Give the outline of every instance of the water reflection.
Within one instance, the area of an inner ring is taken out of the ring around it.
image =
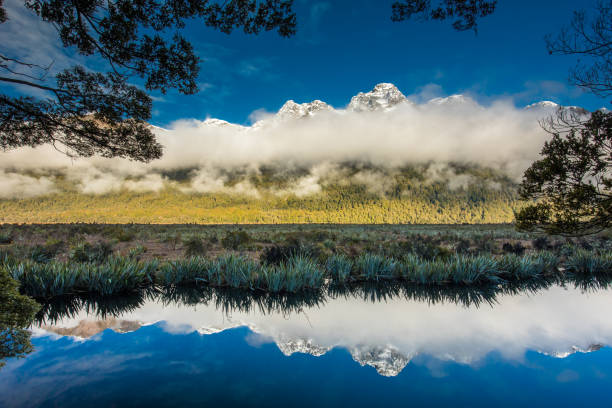
[[[381,376],[396,376],[417,356],[426,355],[441,360],[473,365],[494,351],[509,360],[521,361],[529,349],[554,357],[566,357],[572,353],[593,351],[612,343],[612,317],[603,311],[612,308],[612,292],[608,290],[609,282],[590,279],[571,283],[538,281],[515,287],[468,288],[464,287],[448,288],[413,286],[398,283],[332,287],[324,291],[308,292],[297,295],[278,295],[206,288],[174,288],[163,290],[151,289],[126,298],[105,298],[85,297],[60,299],[52,303],[45,304],[37,316],[36,336],[44,336],[50,334],[87,339],[106,329],[118,332],[129,332],[156,323],[168,333],[178,334],[197,333],[205,335],[245,326],[253,333],[252,341],[256,344],[274,343],[282,353],[288,356],[300,353],[321,356],[337,348],[347,349],[352,358],[361,365],[374,367]]]
[[[148,302],[156,302],[166,305],[181,305],[185,306],[212,305],[222,313],[230,315],[235,311],[242,312],[257,312],[263,314],[278,313],[286,315],[299,312],[305,308],[324,307],[328,301],[340,298],[359,300],[371,303],[397,300],[423,302],[432,305],[443,303],[449,303],[465,307],[480,307],[483,303],[492,307],[500,296],[527,294],[535,294],[556,284],[563,284],[559,281],[539,279],[514,286],[467,287],[463,286],[433,286],[413,285],[402,282],[379,282],[361,283],[352,285],[330,286],[324,290],[311,291],[289,294],[277,294],[258,291],[246,291],[241,289],[201,287],[186,287],[174,286],[162,288],[147,288],[126,296],[110,296],[104,297],[91,295],[56,297],[42,304],[35,318],[38,324],[48,324],[76,316],[82,312],[103,319],[110,317],[117,317],[135,310]],[[608,288],[609,283],[591,279],[574,284],[583,291],[595,291]]]
[[[18,357],[24,357],[32,351],[31,334],[27,328],[31,325],[38,307],[34,301],[20,294],[17,289],[17,283],[10,278],[7,271],[0,267],[0,368],[3,367],[7,358]]]

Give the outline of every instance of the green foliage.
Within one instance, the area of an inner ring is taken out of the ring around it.
[[[32,351],[33,349],[30,339],[31,334],[27,329],[32,324],[35,314],[39,309],[39,305],[34,301],[26,296],[20,294],[18,290],[18,282],[14,280],[4,266],[0,263],[0,367],[4,366],[4,360],[13,357],[23,357]]]
[[[134,253],[124,257],[98,257],[92,249],[72,252],[83,254],[71,257],[69,262],[51,261],[40,263],[18,257],[6,250],[0,258],[0,265],[20,282],[23,293],[37,297],[49,297],[79,293],[93,293],[106,296],[127,291],[160,287],[170,290],[179,286],[224,287],[275,293],[296,293],[303,290],[318,289],[327,285],[340,288],[348,284],[360,282],[401,281],[416,285],[459,286],[473,286],[508,285],[540,279],[546,281],[565,280],[564,270],[570,275],[589,275],[610,274],[612,265],[608,241],[584,241],[582,246],[592,248],[587,250],[572,244],[567,244],[554,253],[544,251],[525,255],[509,254],[498,256],[490,254],[456,254],[445,256],[424,257],[412,252],[399,251],[396,257],[360,249],[354,260],[341,252],[324,257],[314,257],[299,251],[282,251],[283,256],[269,263],[262,256],[259,262],[251,257],[229,253],[212,260],[201,257],[191,257],[174,261],[138,260],[143,249],[135,248]],[[373,230],[367,232],[356,225],[348,236],[366,240]],[[391,238],[381,239],[382,247],[394,243],[394,236],[403,238],[402,228],[396,226]],[[430,233],[434,244],[450,239],[450,233]],[[477,242],[481,235],[468,235],[458,230],[456,237]],[[483,236],[491,237],[496,234],[489,229]],[[423,230],[416,233],[427,237]]]
[[[273,293],[282,292],[295,292],[306,289],[316,289],[322,286],[324,279],[324,271],[316,263],[309,259],[301,256],[296,256],[275,267],[262,267],[262,287]]]
[[[191,236],[183,242],[184,246],[184,251],[186,256],[189,257],[204,255],[206,251],[205,245],[200,237],[196,236]]]
[[[265,263],[271,265],[279,265],[284,262],[287,262],[290,258],[298,256],[307,257],[317,259],[321,256],[321,249],[309,243],[305,243],[294,239],[291,239],[283,245],[274,245],[266,248],[261,252],[260,260]]]
[[[4,245],[9,244],[11,244],[13,241],[11,234],[7,232],[2,231],[1,233],[0,231],[0,244]]]
[[[229,249],[237,250],[243,247],[251,242],[251,238],[247,232],[243,230],[239,230],[237,231],[228,231],[224,237],[222,238],[221,243],[224,248]]]
[[[407,166],[400,169],[375,168],[376,172],[385,176],[393,187],[390,191],[373,194],[367,186],[354,181],[342,184],[326,180],[320,193],[300,197],[278,194],[279,186],[261,183],[258,197],[221,193],[193,194],[184,192],[181,185],[174,185],[157,192],[136,192],[125,190],[102,195],[79,194],[77,186],[68,183],[57,193],[42,197],[8,200],[0,200],[0,222],[22,223],[95,222],[101,223],[228,224],[330,223],[337,224],[470,224],[511,223],[514,218],[514,211],[521,208],[515,183],[499,172],[474,166],[452,167],[453,172],[470,177],[471,183],[466,189],[450,190],[447,180],[429,184],[420,179],[427,175],[427,167]],[[339,243],[340,238],[333,228],[326,226],[317,230],[292,231],[286,239],[294,238],[303,242],[317,243],[329,240]],[[101,228],[111,233],[117,228],[83,224],[75,226],[75,230],[82,230],[81,234],[99,233]],[[168,232],[165,239],[179,245],[182,239]],[[285,178],[281,184],[293,185],[299,179]],[[353,171],[350,165],[344,164],[341,171]],[[132,231],[136,226],[124,226],[125,230]],[[248,176],[237,174],[238,182]],[[490,188],[491,182],[501,187],[496,189]],[[224,230],[217,238],[223,238]]]
[[[29,253],[29,257],[32,261],[37,262],[43,263],[48,262],[53,259],[64,246],[64,241],[51,239],[47,241],[44,245],[36,245],[30,248]]]
[[[115,1],[81,0],[77,3],[60,0],[25,1],[23,5],[56,30],[63,46],[73,48],[82,56],[100,59],[113,70],[107,73],[92,72],[79,65],[67,68],[55,75],[47,75],[51,66],[46,67],[44,61],[12,59],[25,72],[15,72],[5,63],[0,64],[0,82],[46,93],[45,98],[19,96],[0,94],[0,148],[35,146],[46,143],[61,144],[73,155],[87,156],[124,157],[142,162],[161,157],[162,149],[146,121],[151,117],[152,99],[144,90],[131,84],[139,78],[147,91],[156,90],[164,93],[170,88],[176,88],[180,93],[192,94],[198,91],[197,80],[200,60],[191,44],[179,33],[187,21],[198,18],[202,24],[226,33],[241,27],[246,34],[256,34],[261,31],[277,30],[281,36],[292,36],[295,32],[296,20],[291,8],[292,1],[266,1],[250,0],[219,3],[204,0],[184,2],[150,0],[138,1]],[[5,10],[0,1],[0,24],[7,20]],[[7,50],[0,49],[0,57],[6,61]]]
[[[546,44],[549,53],[559,55],[574,55],[578,57],[575,67],[570,71],[569,82],[603,98],[609,97],[612,93],[612,65],[610,61],[612,49],[612,30],[610,30],[610,21],[612,21],[612,8],[609,1],[601,0],[596,3],[594,13],[590,15],[583,10],[576,11],[569,26],[563,28],[557,37],[546,36]]]
[[[432,6],[432,0],[402,0],[400,1],[395,1],[392,6],[392,21],[397,22],[407,20],[414,16],[423,19],[441,20],[454,19],[452,25],[454,29],[459,31],[472,30],[477,31],[477,19],[485,17],[493,13],[498,0],[437,0]]]
[[[164,234],[161,239],[161,241],[167,243],[171,243],[173,248],[171,249],[176,250],[177,245],[182,241],[182,236],[180,232],[176,232],[178,233],[172,233]]]
[[[507,253],[517,254],[518,255],[522,255],[525,251],[525,247],[519,242],[513,243],[507,242],[502,245],[502,250]]]
[[[566,263],[566,267],[568,272],[585,275],[607,275],[612,274],[612,254],[609,253],[601,254],[594,253],[590,251],[578,250],[570,256]]]
[[[24,262],[12,265],[4,265],[10,275],[21,283],[21,290],[30,296],[42,298],[80,293],[92,293],[102,295],[111,295],[135,290],[153,281],[151,275],[157,268],[157,262],[153,261],[146,263],[137,262],[128,258],[110,257],[103,264],[50,262],[45,264],[30,262]]]
[[[326,269],[330,276],[333,281],[337,283],[344,283],[348,281],[351,275],[353,268],[353,263],[350,259],[343,255],[333,255],[329,257],[326,263]]]
[[[156,282],[163,286],[176,285],[176,286],[193,285],[201,281],[205,281],[209,270],[211,270],[211,262],[205,258],[197,257],[190,258],[178,261],[171,261],[162,263],[159,269],[156,273],[155,278]]]
[[[554,234],[579,235],[596,233],[612,227],[612,112],[597,111],[592,113],[589,119],[585,121],[575,116],[569,116],[560,110],[557,119],[551,119],[548,126],[553,138],[545,143],[542,153],[543,158],[535,162],[526,170],[520,191],[521,198],[534,202],[516,213],[517,229],[528,231],[538,230]]]
[[[93,245],[87,242],[79,244],[70,251],[70,259],[75,262],[86,262],[97,263],[99,264],[105,262],[107,258],[113,254],[113,246],[107,242],[102,241]]]
[[[117,294],[136,290],[142,286],[147,284],[153,282],[153,274],[157,267],[157,261],[152,261],[145,263],[134,261],[128,258],[112,257],[102,264],[93,266],[85,264],[84,270],[81,270],[78,277],[79,281],[74,289],[78,289],[81,287],[89,293],[94,293],[104,296]]]
[[[115,226],[109,228],[104,231],[104,235],[108,236],[108,237],[116,240],[119,242],[129,242],[135,240],[135,232],[125,227]]]
[[[546,236],[542,236],[532,240],[532,245],[534,249],[539,250],[543,250],[550,249],[551,247],[549,240]]]
[[[559,262],[559,258],[551,252],[543,252],[538,254],[526,256],[520,256],[513,254],[505,255],[498,260],[498,264],[504,278],[511,281],[516,281],[539,278],[556,273]]]
[[[393,277],[396,266],[396,262],[392,259],[375,254],[365,253],[358,257],[355,261],[355,272],[357,280],[372,280],[376,281],[380,279],[389,279]]]
[[[452,253],[449,249],[441,245],[442,240],[440,236],[435,236],[419,234],[407,235],[405,240],[390,243],[383,246],[378,252],[379,252],[388,257],[400,258],[409,254],[412,254],[424,259],[429,260],[438,259],[436,258],[444,259],[448,258]],[[373,248],[368,249],[373,250]]]

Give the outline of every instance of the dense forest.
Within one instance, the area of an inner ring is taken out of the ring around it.
[[[309,169],[280,170],[276,168],[260,168],[255,171],[240,171],[226,172],[209,191],[194,189],[190,170],[163,172],[164,187],[155,191],[137,191],[124,186],[102,194],[86,193],[72,182],[59,176],[55,178],[56,192],[33,197],[0,200],[0,223],[64,223],[77,222],[100,223],[357,223],[456,224],[503,223],[512,222],[514,211],[520,206],[515,183],[501,172],[481,167],[456,164],[391,167],[345,164],[335,167],[333,172],[313,177]],[[304,179],[311,184],[304,188]]]

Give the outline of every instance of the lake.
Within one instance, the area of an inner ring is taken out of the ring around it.
[[[609,407],[612,387],[612,291],[603,285],[550,284],[537,287],[491,291],[418,289],[407,287],[366,287],[293,297],[252,296],[239,292],[199,291],[151,294],[109,301],[81,299],[46,305],[31,333],[35,351],[21,359],[8,359],[0,372],[0,407],[205,406],[386,406],[470,406]]]

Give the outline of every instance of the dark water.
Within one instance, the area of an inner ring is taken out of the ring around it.
[[[85,302],[59,307],[54,312],[47,309],[33,333],[34,352],[23,359],[9,359],[0,371],[0,407],[188,406],[430,406],[510,407],[519,406],[558,407],[612,407],[612,290],[583,290],[553,286],[533,291],[497,295],[474,302],[436,296],[410,296],[394,292],[379,298],[352,293],[293,303],[264,301],[247,303],[212,297],[195,304],[151,297],[111,309]]]

